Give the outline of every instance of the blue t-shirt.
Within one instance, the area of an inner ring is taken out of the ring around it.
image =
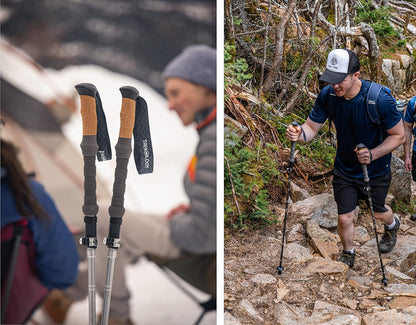
[[[411,124],[412,124],[416,123],[414,115],[415,115],[414,109],[415,111],[416,96],[415,96],[411,98],[407,105],[406,111],[404,119],[407,122]],[[416,141],[414,141],[413,148],[414,151],[416,151]],[[416,126],[414,129],[414,132],[416,132]]]
[[[360,91],[354,98],[347,100],[343,97],[337,97],[335,107],[330,107],[326,108],[330,91],[332,86],[330,85],[326,87],[321,91],[309,116],[312,121],[318,123],[324,123],[329,116],[335,125],[337,133],[337,150],[334,167],[347,176],[355,178],[363,178],[362,168],[354,151],[357,145],[361,143],[370,149],[374,148],[380,144],[380,126],[372,122],[368,115],[366,105],[366,98],[371,81],[361,80],[362,84]],[[396,107],[395,100],[387,89],[382,88],[379,95],[377,104],[382,124],[383,140],[388,136],[387,130],[393,128],[397,123],[402,121],[401,116]],[[388,154],[374,161],[367,167],[370,178],[383,175],[390,170],[391,154]]]

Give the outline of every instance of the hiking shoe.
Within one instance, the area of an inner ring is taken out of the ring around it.
[[[382,253],[387,253],[391,251],[394,247],[396,243],[397,238],[397,234],[400,226],[400,221],[395,215],[394,218],[396,222],[396,224],[394,228],[390,230],[388,230],[386,225],[384,225],[385,231],[383,236],[380,241],[380,245],[379,245],[381,254]]]
[[[51,290],[51,291],[47,299],[43,302],[43,307],[46,313],[54,324],[64,324],[66,316],[70,307],[74,301],[66,296],[64,294],[61,290],[56,290]]]
[[[343,250],[341,254],[338,259],[340,261],[349,266],[349,268],[352,268],[354,266],[355,258],[356,253],[354,251],[353,253],[346,251]]]

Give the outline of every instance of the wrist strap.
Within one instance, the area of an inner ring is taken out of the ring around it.
[[[303,136],[305,143],[306,141],[306,135],[304,130],[302,126],[300,126],[301,130],[301,135],[303,132]]]

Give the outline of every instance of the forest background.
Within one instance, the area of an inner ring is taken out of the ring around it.
[[[361,0],[273,1],[228,0],[224,3],[225,21],[225,81],[224,184],[224,219],[226,231],[258,227],[277,222],[275,207],[284,205],[287,191],[288,175],[287,171],[290,145],[285,136],[287,124],[295,120],[304,122],[312,108],[318,93],[325,85],[318,81],[325,68],[327,55],[333,48],[348,48],[355,51],[360,58],[362,79],[369,79],[388,86],[397,100],[407,100],[416,94],[416,16],[416,3],[412,1]],[[293,180],[303,188],[315,194],[329,191],[333,161],[336,151],[334,130],[326,123],[314,140],[308,144],[298,145]],[[404,202],[396,199],[392,210],[407,213],[415,213],[416,201]]]

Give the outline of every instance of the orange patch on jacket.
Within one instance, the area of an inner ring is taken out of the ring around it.
[[[187,171],[189,177],[192,182],[195,182],[196,168],[196,166],[198,158],[195,154],[191,159],[188,166]]]

